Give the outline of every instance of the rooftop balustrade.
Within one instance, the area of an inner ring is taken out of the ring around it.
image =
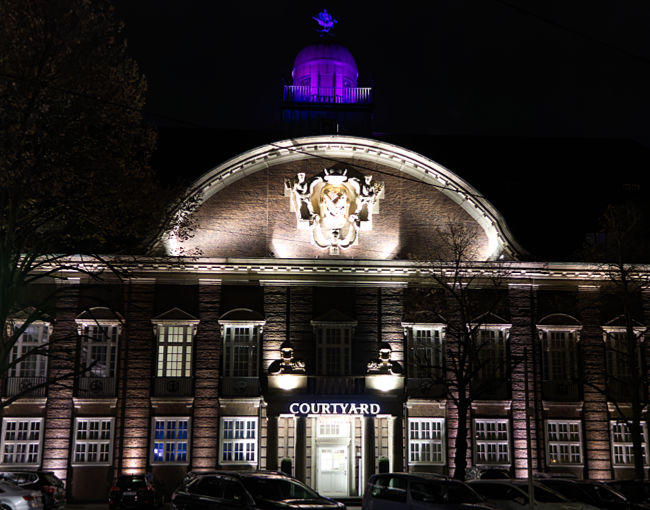
[[[371,87],[343,87],[339,88],[329,87],[322,87],[300,86],[284,85],[283,100],[286,103],[307,103],[330,104],[357,104],[366,105],[371,104]]]

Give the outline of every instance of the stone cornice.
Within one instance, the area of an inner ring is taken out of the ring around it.
[[[405,260],[299,259],[254,258],[249,259],[219,258],[146,257],[122,259],[106,256],[104,260],[120,269],[124,281],[138,282],[145,278],[153,280],[163,276],[167,281],[195,279],[197,283],[206,278],[218,278],[224,283],[231,281],[256,281],[263,285],[357,285],[398,286],[425,284],[433,281],[432,274],[446,273],[448,277],[453,275],[454,267],[452,263],[427,263]],[[606,266],[588,263],[488,262],[466,262],[461,269],[464,279],[484,280],[488,284],[498,282],[504,284],[523,283],[534,285],[546,284],[550,282],[569,283],[582,286],[587,282],[608,282],[612,274]],[[66,268],[57,277],[75,278],[82,273],[102,273],[105,281],[107,272],[106,265],[99,261],[89,262],[87,257],[71,257],[66,260]],[[650,265],[640,265],[635,267],[639,279],[650,278]],[[43,266],[41,270],[46,271],[54,268]],[[75,265],[79,267],[79,272],[72,269]]]

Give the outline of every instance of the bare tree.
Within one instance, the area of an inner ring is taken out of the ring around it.
[[[642,321],[642,292],[650,287],[650,278],[646,266],[640,263],[648,257],[648,229],[642,208],[629,201],[608,207],[602,219],[601,231],[587,248],[587,256],[598,263],[608,277],[601,293],[610,300],[619,315],[604,327],[607,372],[606,387],[596,384],[586,375],[585,383],[599,391],[604,392],[617,411],[618,422],[624,425],[631,438],[636,479],[644,479],[644,449],[643,428],[644,410],[650,403],[648,396],[648,370],[644,350],[647,328]]]
[[[74,367],[71,350],[53,345],[51,335],[48,341],[32,342],[34,333],[41,327],[40,337],[56,318],[56,304],[66,289],[58,284],[72,272],[95,278],[103,273],[83,263],[89,259],[103,264],[104,269],[118,274],[119,263],[106,261],[99,253],[144,253],[154,240],[179,219],[182,238],[185,215],[169,215],[167,206],[174,201],[175,191],[161,187],[149,162],[156,140],[155,132],[143,122],[146,87],[145,78],[128,54],[121,24],[116,19],[110,2],[88,2],[84,0],[7,0],[0,3],[0,135],[1,152],[0,169],[0,378],[33,364],[42,356],[52,357],[58,367],[73,367],[59,370],[53,381],[33,380],[10,398],[38,390],[42,384],[65,381]]]
[[[415,363],[419,372],[425,371],[430,379],[431,388],[441,389],[444,396],[452,402],[457,411],[457,430],[454,447],[454,478],[465,480],[469,447],[468,436],[471,426],[469,418],[472,401],[490,395],[504,387],[509,376],[507,350],[495,351],[495,342],[485,334],[487,324],[504,321],[499,317],[500,308],[504,301],[503,280],[507,273],[503,263],[497,262],[484,262],[477,264],[479,253],[476,242],[477,236],[474,228],[460,221],[452,219],[437,230],[439,245],[433,254],[418,257],[424,285],[415,291],[410,302],[411,313],[428,316],[431,321],[443,324],[445,332],[441,356],[419,356],[415,346],[411,347],[411,364]]]

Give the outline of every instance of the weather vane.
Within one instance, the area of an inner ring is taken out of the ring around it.
[[[312,18],[319,24],[320,28],[318,31],[322,34],[326,34],[330,32],[330,31],[334,26],[337,22],[325,8],[324,10],[317,15]]]

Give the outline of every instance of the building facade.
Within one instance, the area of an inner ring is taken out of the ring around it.
[[[283,469],[329,496],[360,496],[369,474],[380,471],[427,471],[452,474],[459,423],[452,358],[463,338],[457,325],[469,324],[475,365],[469,386],[471,405],[467,413],[468,466],[479,469],[499,468],[524,478],[530,465],[535,472],[570,472],[581,478],[607,479],[633,476],[631,436],[625,418],[630,416],[629,361],[621,347],[627,327],[622,304],[609,296],[610,271],[594,264],[526,262],[500,214],[476,189],[445,167],[411,150],[368,138],[322,135],[281,141],[250,150],[218,166],[194,182],[187,193],[198,198],[194,235],[188,240],[165,235],[152,257],[113,261],[128,271],[126,279],[88,277],[87,272],[102,268],[84,261],[86,273],[66,270],[53,323],[34,323],[23,333],[13,355],[51,340],[57,348],[76,353],[74,362],[57,362],[53,356],[34,356],[21,362],[4,380],[4,398],[9,398],[43,380],[59,380],[26,394],[3,408],[0,447],[3,467],[52,470],[66,481],[73,500],[103,500],[115,475],[150,471],[170,492],[189,470],[234,469]],[[637,370],[647,373],[644,338],[650,311],[647,293],[634,296],[634,327],[639,336]],[[342,77],[331,72],[332,88],[309,95],[308,101],[338,104],[335,92],[357,84],[348,59]],[[444,289],[456,277],[455,289],[470,289],[485,306],[469,317]],[[314,82],[299,82],[289,92],[294,103]],[[304,80],[323,79],[303,60]],[[463,239],[463,257],[456,266],[452,246]]]

